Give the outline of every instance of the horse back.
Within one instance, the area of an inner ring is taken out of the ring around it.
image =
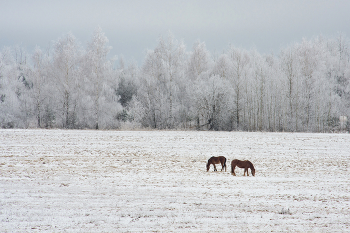
[[[243,168],[250,167],[251,162],[247,160],[242,161],[237,159],[234,159],[233,161],[232,159],[231,166],[235,167],[234,166],[240,167],[238,168]]]
[[[224,156],[220,156],[218,157],[221,163],[226,164],[226,158]]]
[[[215,164],[219,164],[221,163],[225,164],[226,162],[226,158],[223,156],[221,156],[215,157],[214,156],[210,158],[208,162]]]

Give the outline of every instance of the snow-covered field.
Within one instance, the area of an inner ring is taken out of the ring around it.
[[[217,232],[285,231],[310,232],[339,232],[350,231],[350,135],[344,134],[271,133],[222,132],[152,131],[96,131],[54,130],[0,130],[0,232],[30,232],[34,231],[63,232],[150,232],[155,231],[170,232],[174,231]],[[256,176],[243,177],[243,169],[236,168],[236,178],[230,174],[230,163],[233,158],[251,160],[256,167]],[[228,161],[228,168],[226,172],[221,172],[221,166],[217,165],[219,172],[206,171],[206,162],[210,157],[224,155]]]

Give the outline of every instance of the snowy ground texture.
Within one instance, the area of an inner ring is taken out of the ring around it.
[[[301,232],[345,232],[350,230],[350,134],[270,133],[222,132],[146,131],[88,131],[42,130],[0,130],[0,232],[139,232],[144,231],[181,232],[278,232],[282,231]],[[256,167],[256,176],[243,177],[243,169],[236,168],[237,177],[230,175],[230,161],[236,159],[249,159]],[[210,156],[225,156],[228,160],[228,171],[221,172],[221,166],[217,165],[219,172],[206,171],[206,163]]]

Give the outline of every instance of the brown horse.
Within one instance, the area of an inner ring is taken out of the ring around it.
[[[221,172],[225,167],[225,172],[226,170],[226,158],[224,156],[220,156],[218,157],[211,157],[208,161],[207,166],[206,164],[207,170],[208,172],[210,168],[211,163],[214,167],[214,171],[217,171],[215,164],[221,164],[222,167]]]
[[[246,172],[248,177],[249,176],[248,169],[249,167],[251,170],[251,172],[254,177],[255,175],[255,169],[253,165],[250,161],[247,160],[243,161],[235,159],[231,162],[231,171],[232,175],[236,176],[235,172],[234,171],[236,166],[238,166],[240,168],[244,168],[244,177]]]

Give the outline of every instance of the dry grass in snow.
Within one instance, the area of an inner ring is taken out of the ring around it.
[[[150,232],[155,231],[170,232],[174,231],[217,232],[286,231],[313,232],[350,231],[350,134],[270,133],[222,132],[144,131],[91,131],[59,130],[0,130],[0,227],[2,232],[26,232],[30,231],[65,232]],[[236,168],[236,178],[230,174],[230,160],[235,159],[249,159],[256,167],[256,176],[243,177],[243,169]],[[213,172],[213,167],[206,173],[206,162],[210,157],[224,155],[228,161],[228,172],[221,172],[221,166],[217,165],[219,172]]]

